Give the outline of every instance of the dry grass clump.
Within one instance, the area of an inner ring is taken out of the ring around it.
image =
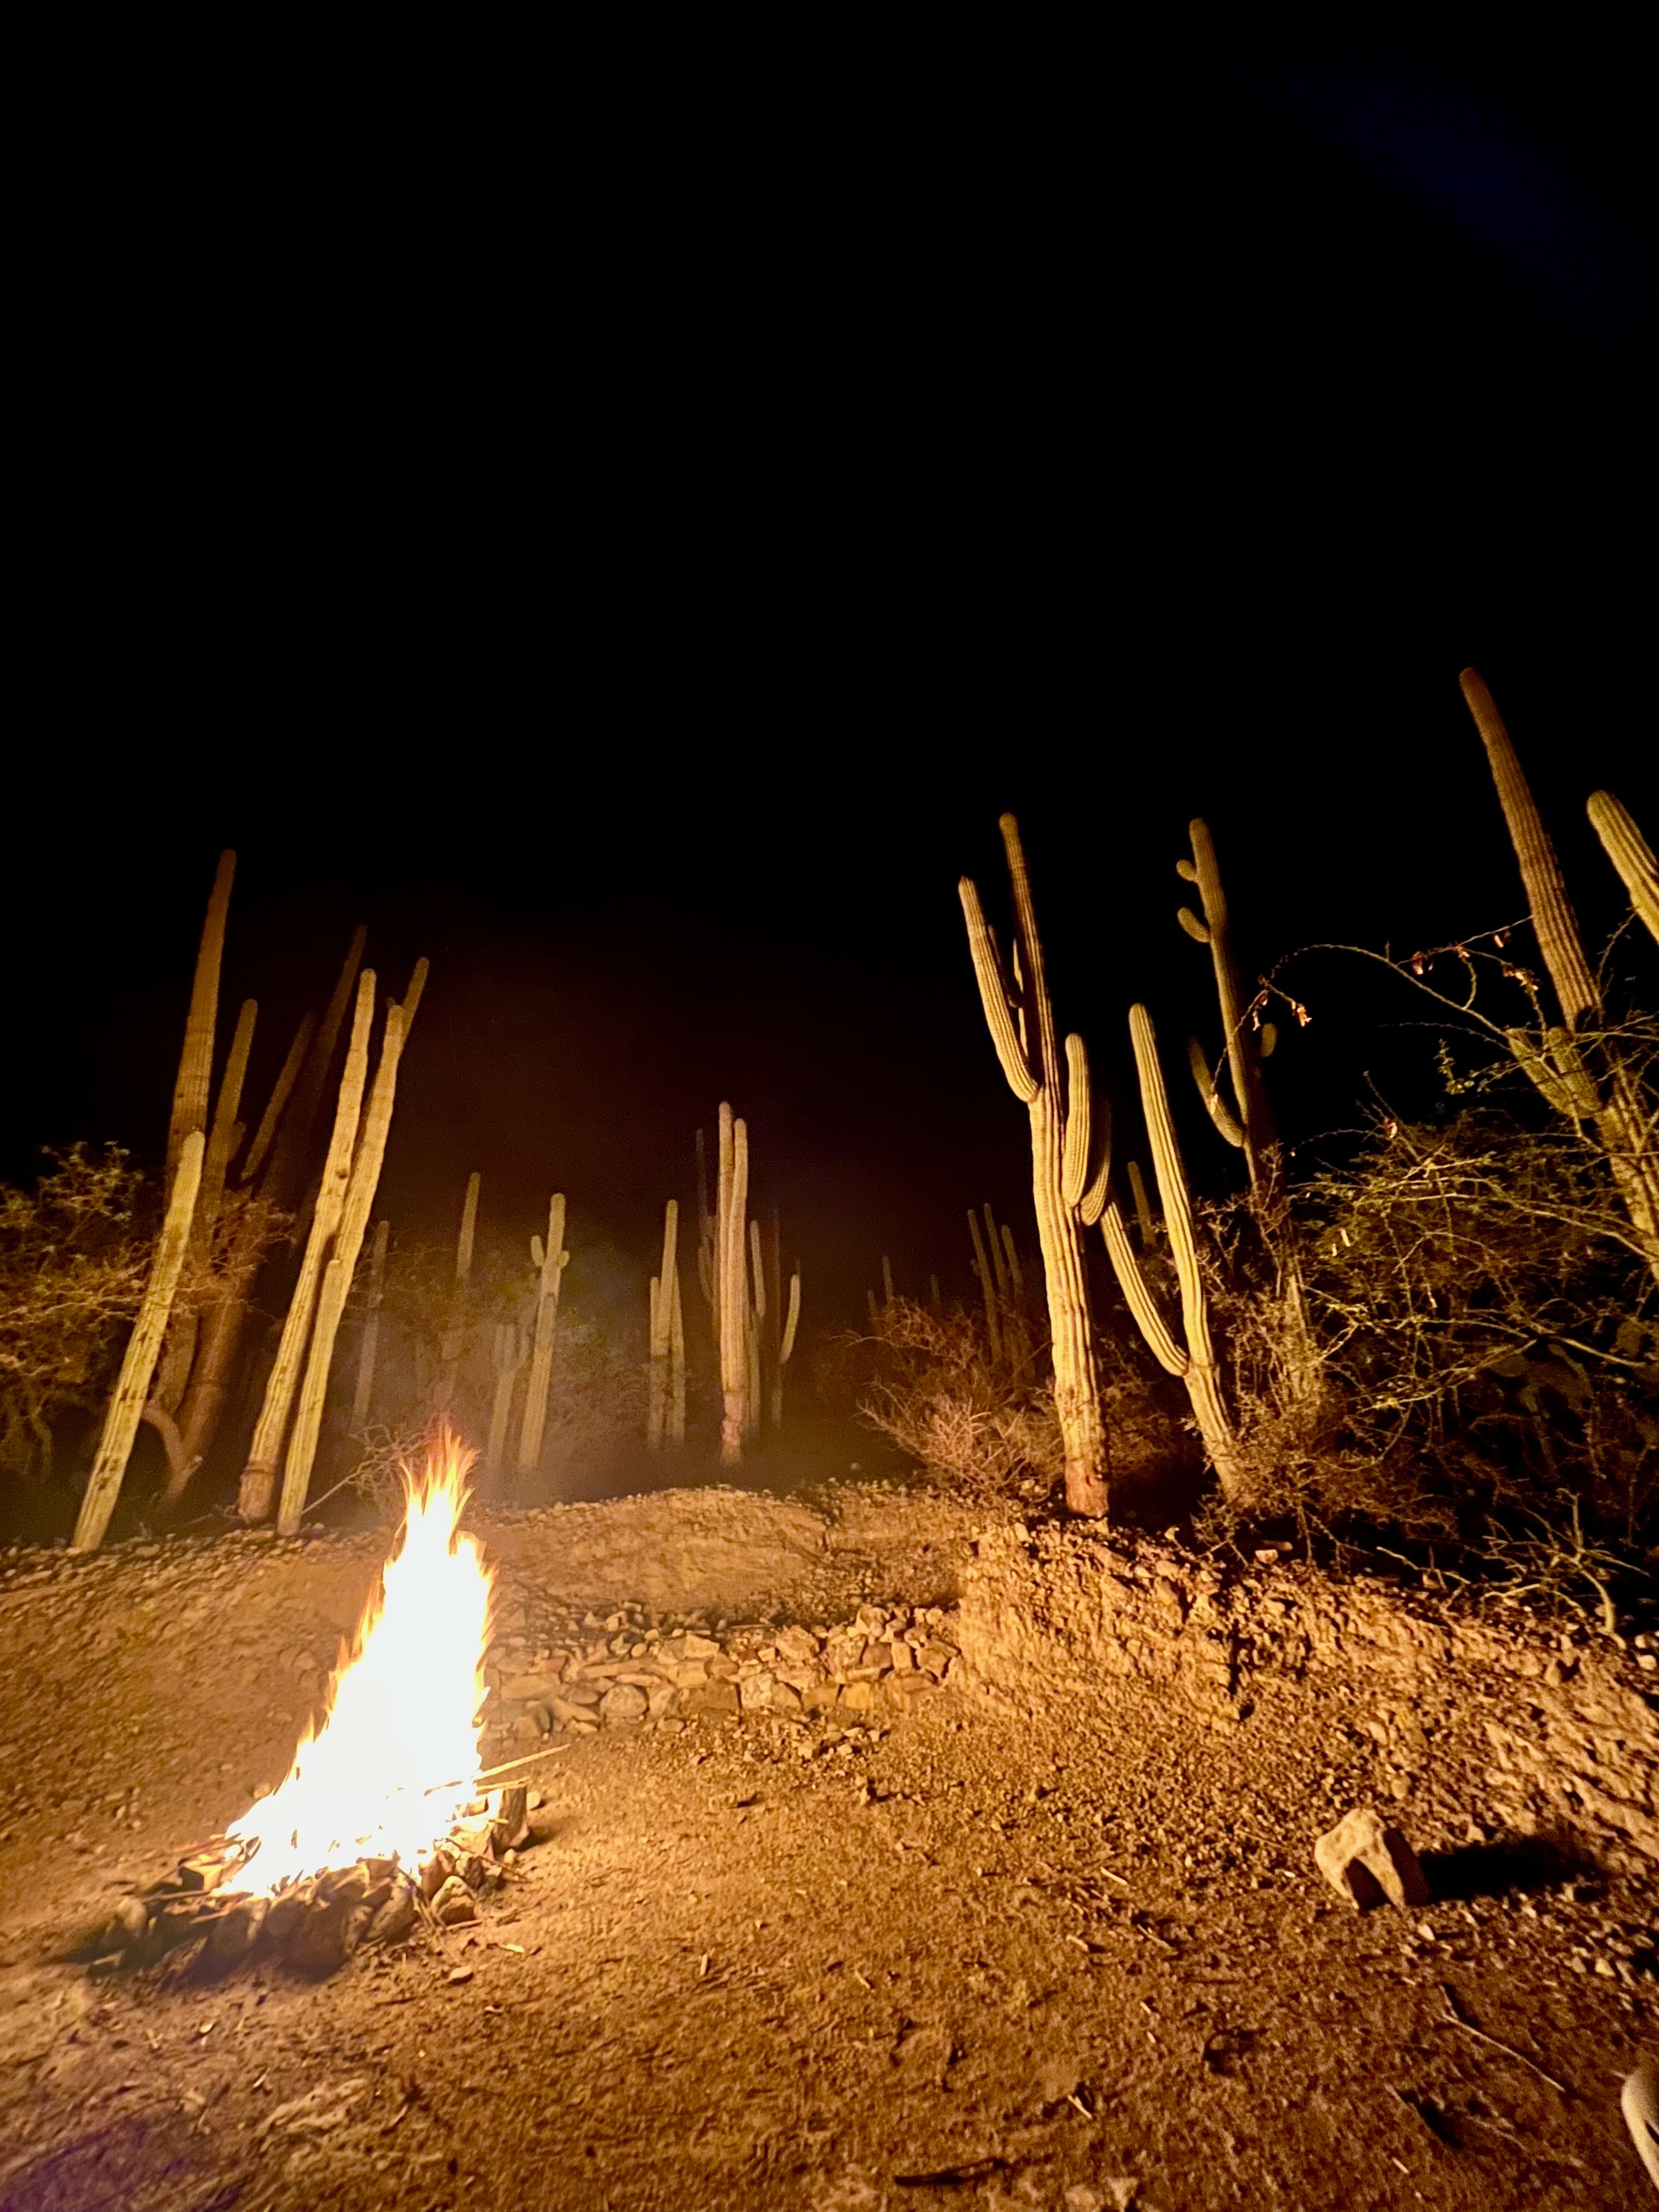
[[[80,1145],[47,1156],[51,1164],[33,1191],[0,1187],[0,1475],[27,1482],[48,1483],[52,1476],[53,1418],[70,1409],[93,1411],[101,1400],[123,1325],[131,1321],[143,1292],[150,1249],[137,1215],[142,1179],[116,1146],[94,1153]]]
[[[896,1297],[879,1310],[872,1331],[837,1340],[839,1359],[860,1370],[859,1413],[932,1479],[974,1492],[1045,1500],[1064,1485],[1064,1447],[1050,1390],[1039,1379],[1046,1370],[1040,1351],[1013,1359],[994,1358],[981,1317],[958,1307],[939,1310]],[[1158,1390],[1109,1344],[1102,1346],[1102,1400],[1115,1479],[1145,1474],[1182,1455],[1177,1426],[1158,1401]]]
[[[1294,1193],[1294,1267],[1283,1256],[1272,1284],[1248,1280],[1253,1231],[1243,1206],[1218,1217],[1218,1294],[1226,1310],[1241,1428],[1253,1475],[1252,1520],[1291,1519],[1303,1534],[1369,1542],[1389,1534],[1432,1547],[1557,1602],[1566,1590],[1605,1615],[1610,1585],[1640,1571],[1659,1531],[1659,1328],[1645,1262],[1597,1149],[1558,1122],[1540,1129],[1490,1105],[1462,1108],[1437,1127],[1381,1116],[1348,1162],[1310,1179]]]

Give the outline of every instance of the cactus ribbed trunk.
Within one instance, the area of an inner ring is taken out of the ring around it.
[[[562,1271],[570,1256],[563,1246],[566,1222],[566,1199],[561,1193],[550,1199],[548,1231],[540,1271],[530,1367],[518,1452],[518,1468],[522,1474],[532,1472],[539,1462],[547,1414]]]
[[[186,1252],[191,1221],[199,1191],[206,1137],[200,1128],[187,1133],[181,1144],[164,1222],[154,1254],[143,1297],[111,1400],[70,1547],[77,1553],[97,1548],[105,1534],[122,1485],[140,1420],[143,1413]]]
[[[495,1325],[493,1351],[494,1390],[485,1466],[493,1476],[504,1469],[507,1441],[515,1383],[524,1363],[524,1341],[520,1325],[512,1322]]]
[[[219,858],[198,947],[183,1046],[170,1117],[164,1171],[167,1189],[173,1188],[177,1164],[184,1142],[190,1132],[208,1128],[211,1070],[223,949],[236,854],[227,849]]]
[[[270,1515],[276,1472],[310,1336],[318,1291],[330,1243],[337,1227],[348,1187],[368,1066],[368,1038],[374,1003],[375,972],[366,969],[359,979],[352,1034],[338,1094],[334,1126],[303,1255],[239,1490],[239,1511],[247,1522],[262,1522]]]
[[[728,1467],[740,1464],[748,1421],[749,1351],[747,1222],[749,1158],[746,1123],[724,1103],[720,1106],[717,1233],[717,1288],[722,1416],[720,1462]]]
[[[372,1403],[377,1363],[378,1346],[390,1229],[389,1221],[383,1218],[377,1225],[372,1252],[363,1327],[359,1346],[358,1367],[349,1422],[351,1433],[361,1436],[366,1428]]]
[[[461,1363],[466,1348],[466,1301],[475,1246],[482,1174],[475,1170],[469,1176],[458,1237],[456,1264],[450,1315],[442,1343],[442,1366],[439,1395],[440,1406],[446,1410],[452,1406],[459,1386]]]
[[[405,1004],[393,1004],[387,1011],[379,1063],[359,1136],[327,1265],[323,1274],[304,1375],[288,1447],[277,1527],[283,1536],[299,1532],[317,1448],[334,1350],[380,1181],[394,1109],[398,1073],[407,1036],[408,1011],[418,1003],[427,964],[420,962]],[[476,1218],[476,1176],[469,1194]]]
[[[1099,1516],[1107,1510],[1109,1459],[1095,1358],[1080,1212],[1102,1177],[1090,1178],[1091,1108],[1086,1060],[1080,1038],[1066,1038],[1070,1095],[1062,1093],[1058,1042],[1027,867],[1014,816],[1000,819],[1017,917],[1013,975],[1006,971],[971,879],[963,878],[959,889],[984,1012],[1005,1076],[1030,1116],[1034,1203],[1042,1257],[1052,1351],[1055,1408],[1063,1441],[1066,1501],[1075,1512]],[[988,1296],[995,1281],[994,1267],[984,1276]],[[1030,1036],[1030,1017],[1035,1017],[1036,1040]]]
[[[684,1447],[686,1433],[686,1369],[684,1312],[678,1267],[671,1274],[669,1380],[666,1439],[671,1447]]]
[[[648,1354],[647,1444],[653,1449],[661,1449],[667,1438],[670,1395],[673,1310],[677,1296],[678,1201],[670,1199],[665,1205],[662,1255],[659,1274],[653,1279]]]

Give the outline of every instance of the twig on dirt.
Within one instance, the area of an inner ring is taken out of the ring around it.
[[[997,2172],[1008,2169],[1010,2161],[1001,2156],[988,2155],[978,2160],[930,2172],[894,2175],[895,2185],[901,2187],[946,2186],[966,2184],[985,2179]]]
[[[1450,1986],[1443,1983],[1441,1987],[1446,2007],[1445,2021],[1458,2026],[1483,2042],[1518,2061],[1565,2097],[1571,2094],[1565,2087],[1524,2053],[1486,2033],[1462,2016]]]

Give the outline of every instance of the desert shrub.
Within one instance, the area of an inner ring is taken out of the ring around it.
[[[1384,1534],[1449,1546],[1455,1557],[1556,1587],[1571,1559],[1581,1595],[1594,1586],[1591,1561],[1608,1544],[1627,1574],[1640,1567],[1659,1519],[1659,1341],[1650,1279],[1601,1157],[1566,1123],[1539,1127],[1490,1103],[1458,1108],[1439,1126],[1380,1116],[1348,1161],[1307,1179],[1293,1195],[1295,1267],[1281,1265],[1273,1279],[1249,1256],[1261,1243],[1244,1204],[1217,1213],[1216,1297],[1226,1325],[1240,1423],[1255,1483],[1254,1516],[1292,1517],[1303,1532],[1370,1542]]]
[[[940,1313],[906,1298],[895,1298],[881,1310],[871,1333],[848,1344],[867,1350],[868,1376],[860,1406],[863,1419],[930,1475],[969,1489],[1044,1497],[1063,1477],[1063,1449],[1050,1395],[1030,1380],[992,1360],[982,1323],[959,1307]]]
[[[40,1483],[52,1475],[53,1419],[70,1409],[90,1411],[100,1402],[143,1291],[150,1243],[137,1216],[142,1180],[115,1146],[96,1153],[79,1145],[48,1156],[51,1164],[33,1191],[0,1187],[0,1474]]]

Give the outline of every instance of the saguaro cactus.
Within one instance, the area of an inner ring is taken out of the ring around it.
[[[522,1474],[533,1471],[539,1460],[547,1413],[562,1276],[571,1255],[563,1247],[566,1220],[566,1199],[561,1193],[551,1197],[546,1243],[532,1238],[532,1256],[539,1271],[530,1370],[518,1450],[518,1468]]]
[[[1255,1030],[1240,984],[1231,940],[1226,898],[1213,843],[1206,823],[1195,818],[1189,824],[1193,855],[1176,863],[1178,875],[1196,885],[1203,911],[1201,920],[1185,906],[1176,916],[1186,933],[1211,951],[1234,1104],[1230,1109],[1198,1040],[1189,1041],[1189,1060],[1199,1092],[1215,1126],[1226,1141],[1244,1152],[1253,1193],[1272,1206],[1279,1198],[1279,1167],[1276,1130],[1262,1076],[1261,1062],[1272,1051],[1277,1033],[1271,1022]]]
[[[647,1439],[649,1448],[660,1449],[667,1439],[670,1401],[673,1312],[678,1296],[678,1202],[672,1199],[666,1202],[660,1273],[652,1279],[650,1297]]]
[[[205,1133],[199,1127],[185,1134],[181,1145],[163,1225],[152,1260],[144,1294],[107,1412],[71,1542],[74,1552],[90,1550],[100,1546],[116,1503],[149,1390],[183,1264],[198,1193],[206,1142]]]
[[[439,1395],[440,1406],[447,1410],[453,1403],[459,1384],[460,1367],[466,1344],[466,1300],[474,1254],[481,1176],[476,1170],[469,1176],[458,1237],[456,1262],[449,1318],[441,1342],[441,1376]]]
[[[360,1436],[366,1428],[373,1399],[390,1228],[389,1221],[383,1218],[377,1225],[372,1250],[362,1330],[360,1340],[357,1374],[349,1423],[351,1431]]]
[[[669,1389],[667,1415],[667,1442],[671,1447],[683,1447],[686,1437],[686,1364],[684,1312],[678,1267],[670,1276]]]
[[[495,1325],[493,1341],[493,1370],[494,1387],[486,1463],[492,1474],[498,1474],[504,1468],[507,1438],[516,1381],[524,1366],[526,1349],[524,1333],[518,1322],[509,1322]]]
[[[165,1166],[167,1189],[173,1188],[176,1166],[185,1137],[192,1131],[208,1128],[210,1080],[222,964],[228,908],[236,861],[236,853],[227,849],[219,858],[198,947],[183,1046],[170,1118]]]
[[[304,1253],[239,1489],[239,1511],[250,1522],[264,1521],[271,1509],[277,1467],[310,1336],[317,1293],[327,1254],[344,1204],[368,1067],[368,1039],[374,1004],[375,971],[365,969],[359,979],[352,1033],[338,1095],[334,1125]]]
[[[1131,1036],[1158,1185],[1180,1288],[1185,1346],[1175,1340],[1137,1260],[1115,1199],[1108,1200],[1101,1219],[1104,1238],[1121,1289],[1149,1346],[1165,1370],[1184,1381],[1205,1448],[1227,1498],[1241,1501],[1246,1486],[1233,1425],[1227,1409],[1212,1335],[1208,1304],[1200,1266],[1191,1199],[1160,1066],[1153,1024],[1146,1006],[1137,1004],[1130,1012]]]
[[[1091,1107],[1086,1054],[1080,1036],[1066,1037],[1068,1089],[1062,1092],[1058,1043],[1026,863],[1014,816],[1006,813],[1000,820],[1014,898],[1015,924],[1012,969],[1006,969],[973,881],[963,876],[958,887],[983,1008],[1006,1079],[1030,1116],[1034,1200],[1043,1261],[1054,1364],[1055,1407],[1063,1440],[1067,1504],[1076,1512],[1099,1515],[1107,1509],[1109,1460],[1094,1352],[1083,1242],[1083,1219],[1097,1219],[1104,1200],[1104,1176],[1091,1171]]]
[[[404,1001],[388,1007],[377,1070],[354,1153],[349,1177],[337,1218],[331,1255],[323,1274],[304,1374],[288,1448],[277,1525],[280,1534],[291,1536],[300,1528],[314,1459],[335,1346],[378,1186],[392,1116],[398,1072],[409,1028],[424,987],[428,963],[419,960]]]
[[[1463,670],[1459,682],[1486,750],[1527,894],[1536,939],[1559,1006],[1563,1023],[1545,1030],[1544,1049],[1522,1029],[1508,1031],[1511,1049],[1553,1109],[1595,1128],[1632,1227],[1656,1279],[1659,1279],[1659,1164],[1635,1082],[1605,1031],[1605,1016],[1601,994],[1583,949],[1559,864],[1504,724],[1481,677],[1473,668]],[[1615,842],[1640,874],[1640,856],[1623,840],[1620,824],[1606,813]]]
[[[716,1309],[722,1402],[721,1463],[729,1467],[741,1463],[743,1440],[748,1426],[748,1261],[746,1231],[750,1153],[746,1125],[724,1101],[720,1109],[716,1224]]]

